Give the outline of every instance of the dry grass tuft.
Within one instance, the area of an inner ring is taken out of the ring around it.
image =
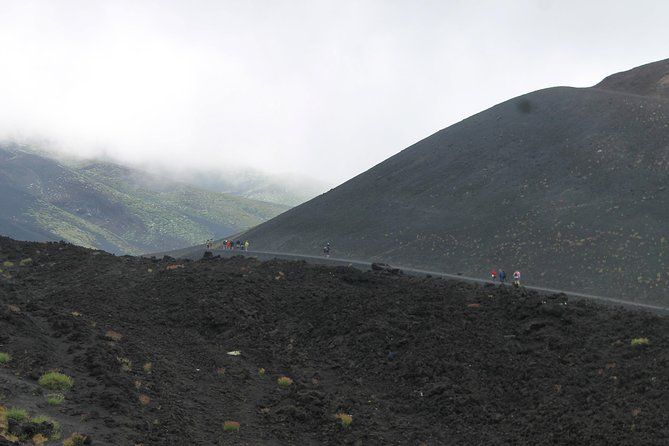
[[[87,436],[77,433],[73,433],[72,435],[63,441],[63,446],[84,446],[91,443]]]
[[[121,340],[124,336],[122,334],[112,330],[108,330],[105,334],[105,337],[110,340],[117,342]]]
[[[32,442],[34,446],[43,446],[48,440],[48,438],[41,434],[36,434],[36,435],[32,437]]]
[[[145,373],[149,374],[152,372],[153,366],[151,362],[147,362],[143,364],[142,368]]]
[[[288,387],[292,385],[293,384],[293,380],[291,378],[284,376],[282,376],[278,378],[277,382],[279,386],[284,387]]]
[[[151,400],[149,396],[144,394],[140,394],[138,398],[141,405],[146,406],[150,404]]]
[[[342,425],[342,426],[347,427],[351,425],[353,420],[353,419],[352,415],[344,413],[339,413],[335,415],[335,418],[340,420]]]

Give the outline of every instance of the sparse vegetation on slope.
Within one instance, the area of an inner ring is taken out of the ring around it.
[[[1,258],[32,258],[38,267],[25,269],[10,279],[0,279],[0,337],[17,359],[0,368],[0,390],[4,406],[57,413],[64,439],[74,431],[94,433],[93,444],[160,446],[226,444],[381,444],[390,446],[460,444],[542,444],[551,438],[561,444],[663,445],[669,401],[665,396],[669,384],[669,318],[571,300],[563,295],[539,295],[520,288],[483,287],[454,281],[405,276],[386,270],[362,272],[348,267],[331,268],[277,260],[265,262],[240,257],[181,262],[182,269],[166,270],[173,260],[117,257],[69,245],[19,243],[0,237]],[[50,408],[32,377],[55,366],[76,382],[63,406]],[[104,337],[110,326],[123,332],[120,343]],[[631,340],[643,336],[651,341],[647,346],[631,346]],[[226,431],[224,420],[241,423],[238,431]],[[126,358],[135,366],[124,372],[117,358]],[[289,376],[292,384],[281,388],[277,379]],[[142,366],[151,360],[151,374]]]

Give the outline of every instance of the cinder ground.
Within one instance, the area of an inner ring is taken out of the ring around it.
[[[13,262],[0,273],[0,352],[10,352],[14,359],[0,368],[0,405],[24,407],[32,414],[44,413],[62,423],[64,437],[75,430],[90,435],[97,445],[506,445],[665,445],[669,434],[669,319],[568,300],[563,296],[542,296],[520,289],[480,287],[459,282],[282,261],[263,262],[238,257],[194,262],[120,257],[63,244],[24,243],[0,237],[0,263]],[[36,381],[42,372],[56,368],[74,378],[75,384],[62,406],[49,407]],[[239,433],[225,433],[222,426],[225,421],[241,422]],[[344,428],[334,415],[351,414],[353,423]],[[290,377],[294,383],[285,389],[276,384],[280,376]],[[631,346],[632,338],[648,337],[648,346]]]

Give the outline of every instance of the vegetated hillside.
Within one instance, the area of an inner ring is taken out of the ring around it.
[[[83,246],[100,248],[116,253],[139,253],[173,249],[202,242],[209,237],[220,237],[251,227],[284,211],[287,207],[200,189],[111,163],[94,161],[61,161],[13,144],[3,144],[0,150],[0,234],[26,240],[66,240]]]
[[[65,244],[35,244],[0,238],[0,352],[12,357],[0,364],[0,407],[26,410],[30,417],[41,414],[60,423],[63,439],[75,431],[91,436],[95,445],[420,445],[476,444],[553,445],[665,445],[669,434],[669,319],[572,301],[563,296],[540,296],[522,289],[482,287],[457,282],[280,261],[263,262],[239,257],[192,262],[114,256]],[[37,380],[52,369],[74,379],[72,389],[50,390]],[[28,436],[29,422],[6,423],[0,408],[0,435]],[[225,432],[224,421],[240,422],[239,433]],[[343,427],[336,414],[352,415],[352,424]],[[284,376],[290,379],[283,388],[278,381]]]
[[[401,265],[485,277],[491,268],[520,269],[528,283],[646,302],[669,304],[669,191],[666,186],[669,172],[669,98],[667,94],[669,59],[609,77],[594,88],[549,88],[509,100],[434,134],[335,189],[247,232],[243,237],[252,241],[253,248],[300,253],[318,253],[326,242],[331,241],[333,256],[365,260],[382,260]]]

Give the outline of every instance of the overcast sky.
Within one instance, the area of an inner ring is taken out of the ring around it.
[[[0,135],[45,137],[59,141],[65,149],[86,155],[104,153],[125,161],[183,166],[216,166],[230,170],[245,165],[276,173],[304,174],[333,183],[344,181],[436,131],[506,99],[533,90],[556,85],[590,86],[608,74],[669,57],[667,33],[668,1],[466,0],[409,1],[154,0],[0,0]]]

